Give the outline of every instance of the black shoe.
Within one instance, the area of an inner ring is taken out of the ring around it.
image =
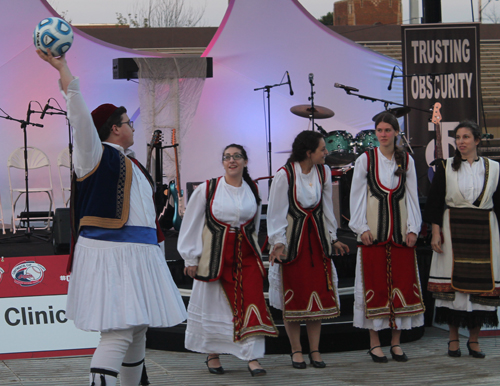
[[[311,354],[315,352],[319,352],[319,350],[313,350],[315,351],[311,351],[308,355],[310,360],[310,363],[313,367],[318,368],[325,368],[326,366],[325,362],[323,361],[314,361]]]
[[[297,351],[290,354],[292,362],[293,369],[294,368],[299,369],[306,369],[307,366],[305,361],[299,362],[294,362],[293,359],[293,355],[297,353],[301,353],[301,351]]]
[[[205,362],[210,373],[212,374],[221,375],[225,373],[225,372],[222,366],[215,368],[209,367],[208,362],[214,359],[219,359],[219,356],[217,356],[210,358],[207,355],[207,359]]]
[[[458,349],[453,351],[449,349],[451,341],[452,342],[459,342],[459,340],[452,340],[448,342],[448,356],[453,357],[461,357],[461,351],[459,347]]]
[[[400,355],[393,352],[393,348],[396,347],[401,347],[398,345],[393,345],[395,346],[391,346],[390,351],[392,357],[395,361],[400,362],[407,362],[408,360],[408,358],[404,352]]]
[[[470,343],[475,343],[477,344],[479,342],[473,342],[467,341],[467,346],[469,353],[469,355],[471,355],[475,358],[481,358],[479,359],[485,358],[486,354],[484,352],[480,351],[472,350],[470,346]]]
[[[266,370],[261,368],[257,368],[252,370],[248,364],[248,369],[252,377],[257,376],[262,376],[267,374]],[[254,360],[249,361],[249,363],[255,361],[259,361],[256,359]]]
[[[380,357],[372,353],[372,350],[376,348],[378,348],[381,346],[374,346],[376,347],[372,347],[368,352],[370,355],[373,361],[377,363],[387,363],[388,361],[387,357],[385,356]]]

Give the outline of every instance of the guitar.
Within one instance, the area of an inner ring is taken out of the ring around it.
[[[146,167],[147,171],[151,174],[152,170],[151,169],[151,160],[152,152],[154,145],[160,141],[161,141],[161,138],[162,134],[160,130],[155,130],[152,135],[151,141],[147,145],[147,156]]]
[[[435,170],[435,166],[437,162],[443,159],[442,139],[441,122],[442,118],[440,112],[441,104],[438,102],[436,102],[433,107],[433,109],[431,121],[434,125],[435,134],[435,138],[434,161],[432,161],[428,170],[428,177],[431,183],[433,178]]]
[[[173,199],[174,203],[174,210],[173,221],[172,219],[174,229],[178,231],[181,225],[182,219],[184,213],[183,192],[180,188],[181,184],[180,181],[180,177],[177,148],[178,146],[175,135],[176,133],[176,129],[172,129],[172,145],[174,149],[175,158],[176,174],[176,180],[170,182],[169,187],[169,191]]]
[[[155,178],[154,177],[155,190],[154,197],[156,213],[157,217],[161,216],[161,214],[166,210],[164,209],[167,202],[167,198],[164,193],[167,187],[163,182],[163,163],[162,140],[162,132],[159,130],[155,130],[152,137],[148,150],[147,164],[146,167],[149,173],[151,174],[151,157],[153,149],[154,147],[155,151],[155,163],[154,167],[155,173],[154,172]]]

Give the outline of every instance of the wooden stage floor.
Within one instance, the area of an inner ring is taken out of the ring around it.
[[[316,369],[309,366],[304,370],[292,369],[289,355],[267,355],[260,361],[269,373],[263,377],[252,378],[246,368],[246,363],[226,354],[221,359],[227,374],[219,376],[209,374],[204,363],[205,358],[202,354],[161,351],[148,349],[146,355],[146,362],[151,386],[176,385],[176,386],[205,385],[441,385],[500,385],[500,337],[481,337],[481,348],[487,355],[485,359],[475,359],[466,354],[466,337],[461,337],[462,358],[451,358],[446,355],[447,332],[432,327],[427,328],[423,339],[402,345],[410,360],[405,363],[399,363],[390,359],[388,364],[377,364],[372,361],[365,350],[322,354],[327,365],[326,369]],[[53,385],[62,386],[87,385],[90,356],[81,357],[46,359],[24,359],[0,361],[0,386],[46,386]],[[384,352],[389,355],[389,347],[384,347]]]

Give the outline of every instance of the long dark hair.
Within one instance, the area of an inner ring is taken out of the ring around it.
[[[319,145],[320,139],[323,139],[323,135],[316,131],[306,130],[308,131],[303,131],[296,136],[292,145],[292,153],[288,159],[287,163],[297,162],[301,162],[307,158],[307,151],[315,152]]]
[[[245,166],[243,170],[243,180],[248,184],[252,191],[255,197],[257,205],[259,205],[261,201],[256,185],[252,178],[249,175],[247,166]],[[229,148],[233,147],[239,149],[242,155],[244,160],[248,161],[248,157],[246,151],[242,145],[236,144],[233,143],[225,147],[222,154],[224,156],[225,151]]]
[[[398,166],[394,174],[397,176],[401,176],[406,174],[406,170],[402,166],[404,162],[405,153],[401,147],[397,146],[397,137],[395,137],[394,142],[394,154],[395,160]],[[399,123],[396,117],[392,113],[388,112],[381,112],[377,117],[375,121],[375,130],[380,122],[384,122],[390,124],[396,132],[400,132],[400,128]]]
[[[454,139],[456,137],[457,131],[461,128],[465,128],[470,130],[475,140],[477,139],[481,140],[481,130],[477,124],[473,121],[469,120],[464,120],[459,123],[455,128],[453,132]],[[452,167],[454,171],[458,171],[462,163],[462,156],[457,146],[455,152],[455,154],[453,158]]]

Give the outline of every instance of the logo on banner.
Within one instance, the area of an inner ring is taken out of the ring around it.
[[[0,269],[0,283],[1,283],[3,276],[4,271],[1,267]]]
[[[43,281],[44,275],[45,267],[33,261],[23,261],[15,266],[11,271],[11,275],[14,280],[14,283],[19,285],[23,287],[29,287],[38,284]]]

